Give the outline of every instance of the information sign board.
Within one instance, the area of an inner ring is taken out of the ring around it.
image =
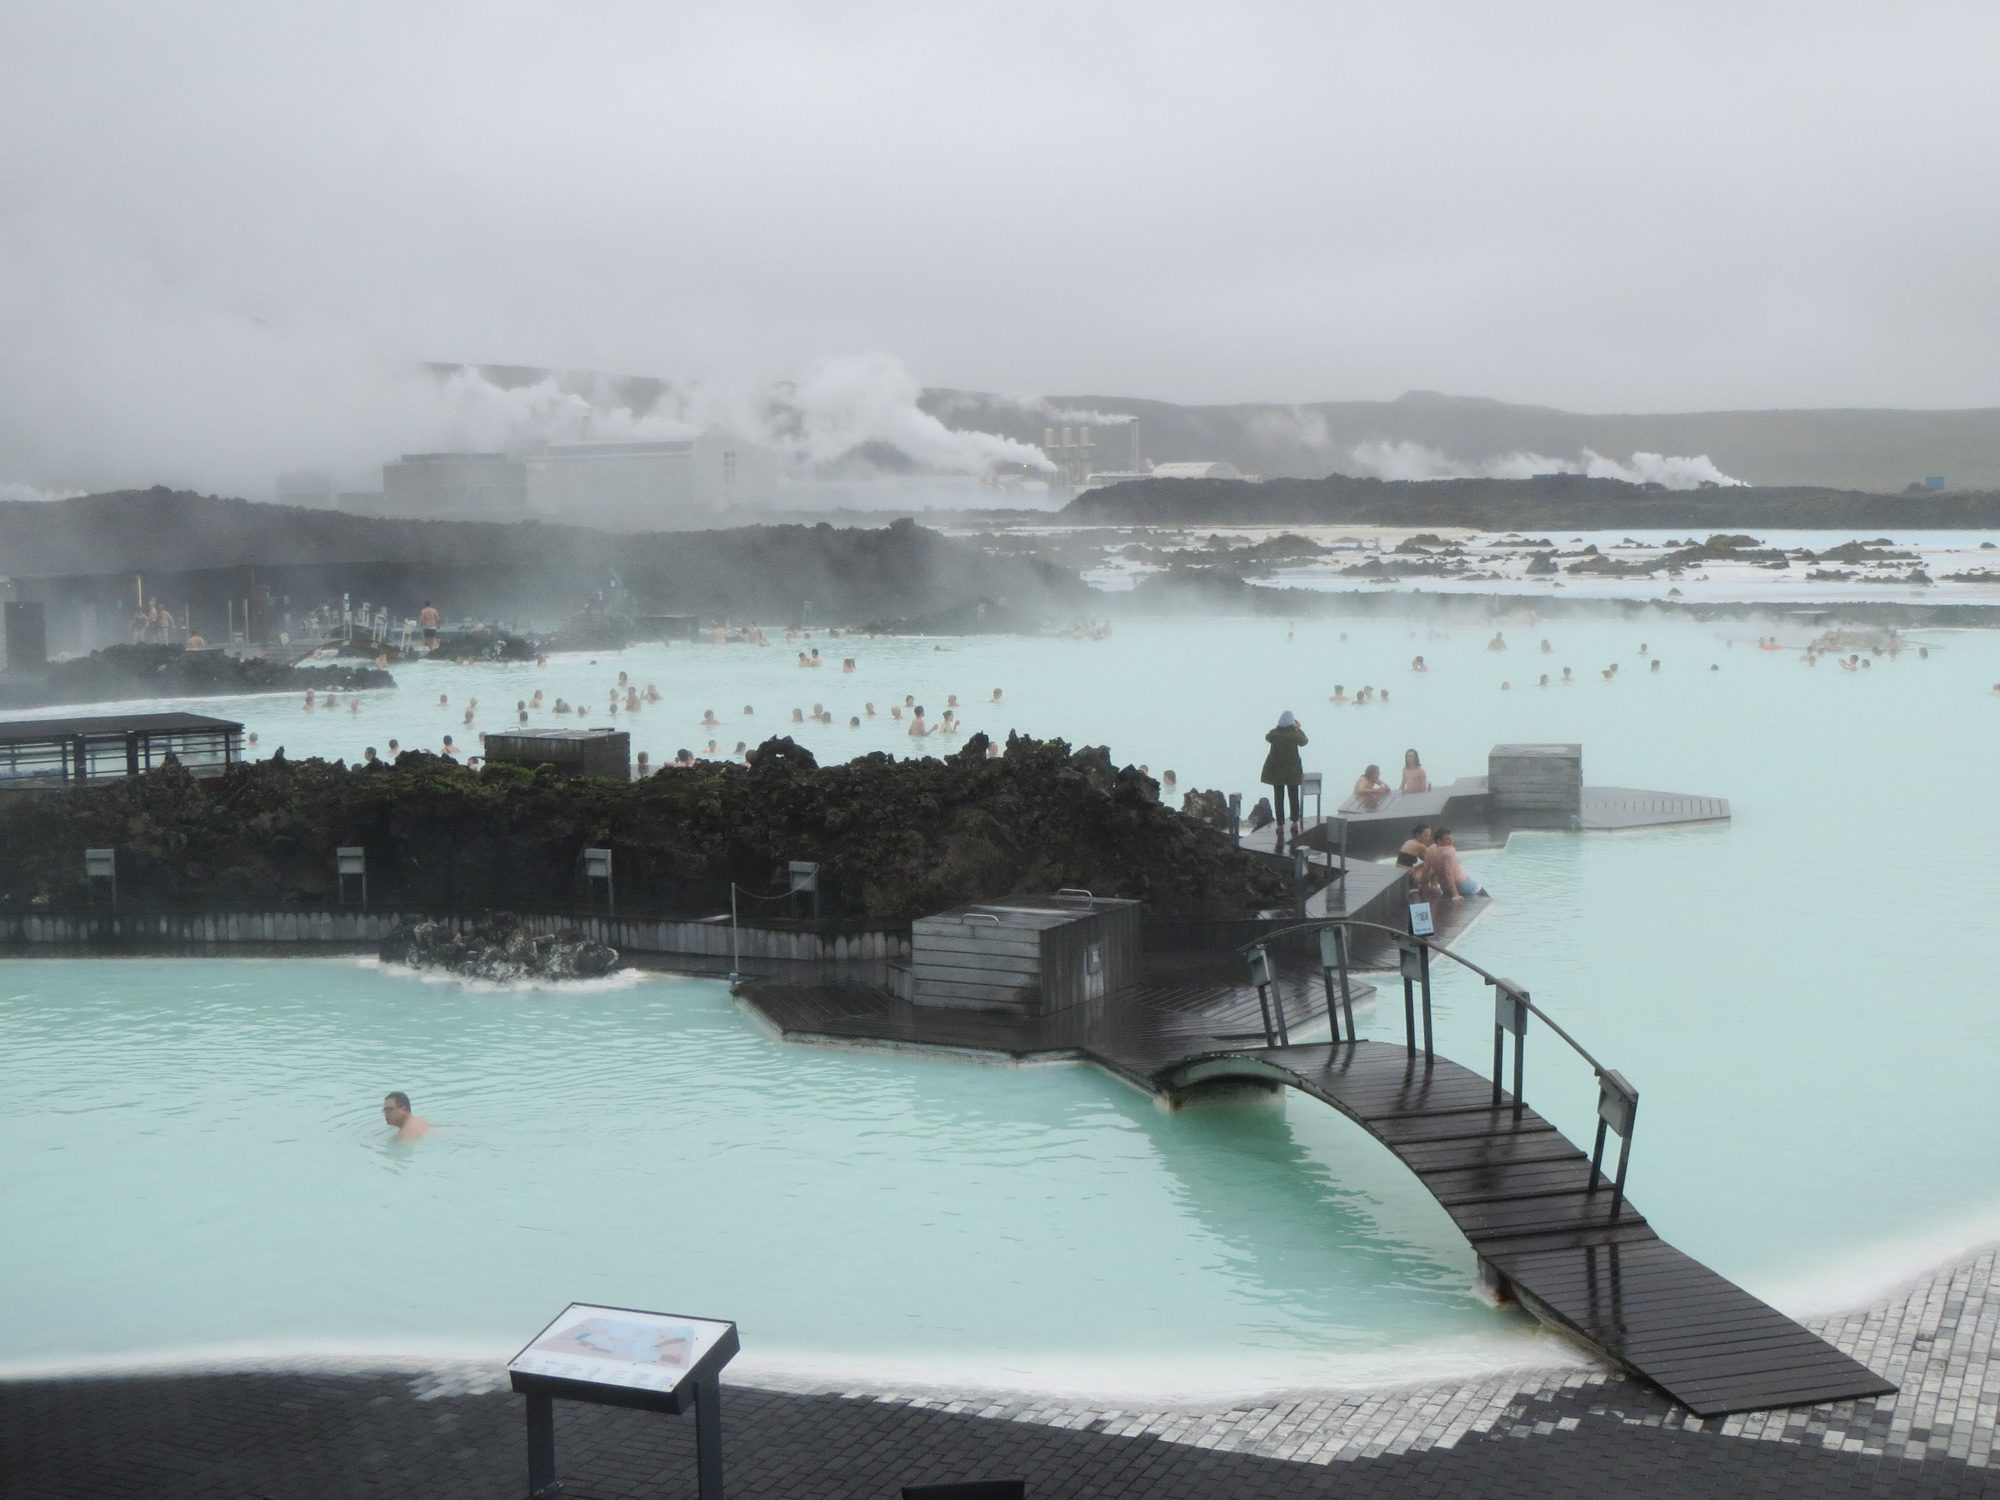
[[[1410,931],[1413,936],[1429,936],[1435,933],[1433,910],[1429,902],[1415,902],[1409,904]]]
[[[510,1362],[510,1373],[653,1392],[669,1392],[680,1386],[711,1351],[734,1333],[734,1324],[724,1321],[630,1310],[587,1304],[572,1304]]]

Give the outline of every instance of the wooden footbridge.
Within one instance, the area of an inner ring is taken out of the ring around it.
[[[1653,1383],[1700,1417],[1882,1395],[1896,1387],[1803,1327],[1663,1241],[1624,1193],[1639,1094],[1620,1074],[1601,1065],[1514,982],[1489,973],[1437,941],[1337,916],[1270,932],[1239,955],[1154,956],[1145,980],[1092,1005],[1033,1019],[914,1005],[875,985],[798,977],[744,985],[742,996],[788,1037],[891,1042],[1086,1058],[1173,1102],[1229,1082],[1291,1087],[1337,1109],[1385,1146],[1426,1185],[1472,1244],[1486,1285]],[[1564,1042],[1594,1071],[1598,1085],[1596,1137],[1588,1154],[1524,1102],[1524,1073],[1530,1028]],[[1494,1052],[1489,1076],[1437,1055],[1432,1036],[1431,967],[1442,960],[1481,976],[1495,993]],[[1358,1039],[1353,1008],[1375,994],[1349,962],[1350,942],[1392,955],[1403,1001],[1403,1043]],[[1323,1019],[1329,1041],[1293,1042]],[[1318,965],[1299,957],[1317,941]]]

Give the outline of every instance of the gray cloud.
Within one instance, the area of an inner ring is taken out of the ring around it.
[[[885,355],[931,385],[1224,401],[1383,397],[1420,386],[1603,411],[1751,406],[2000,404],[2000,308],[1989,269],[2000,204],[1984,187],[2000,129],[1990,78],[2000,12],[1976,5],[1360,6],[555,4],[10,4],[0,24],[0,478],[49,488],[152,480],[255,491],[293,463],[349,465],[442,439],[452,421],[406,373],[415,359],[484,360],[698,379],[716,392],[828,381]]]

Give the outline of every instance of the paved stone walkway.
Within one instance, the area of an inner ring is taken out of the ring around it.
[[[725,1405],[730,1494],[741,1497],[893,1496],[902,1484],[982,1477],[1026,1478],[1031,1496],[1974,1496],[2000,1493],[2000,1358],[1994,1356],[2000,1256],[1991,1250],[1939,1274],[1878,1308],[1814,1325],[1828,1339],[1903,1384],[1898,1396],[1702,1423],[1635,1381],[1596,1370],[1528,1373],[1462,1385],[1310,1397],[1217,1410],[1143,1411],[930,1395],[728,1388]],[[0,1497],[140,1497],[515,1496],[525,1489],[520,1406],[491,1369],[463,1367],[398,1373],[228,1373],[0,1384]],[[691,1422],[559,1405],[559,1465],[578,1500],[692,1492]]]

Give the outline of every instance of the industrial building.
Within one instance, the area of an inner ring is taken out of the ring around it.
[[[738,509],[763,509],[775,501],[780,465],[774,452],[717,434],[678,440],[579,443],[552,446],[526,457],[528,510],[531,514],[616,530],[656,530],[692,525],[713,525]]]
[[[1135,418],[1108,424],[1083,424],[1045,427],[1041,450],[1056,468],[1056,484],[1070,490],[1080,490],[1090,475],[1102,471],[1134,471],[1142,469],[1143,462],[1138,449],[1138,423]]]
[[[449,453],[405,454],[397,461],[383,465],[383,514],[424,519],[509,521],[523,519],[528,511],[526,465],[501,453],[461,452]]]

